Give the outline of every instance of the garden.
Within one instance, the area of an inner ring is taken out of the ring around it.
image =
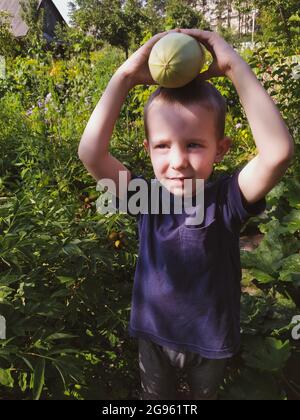
[[[127,330],[130,312],[133,281],[138,254],[138,233],[135,219],[122,213],[104,215],[97,212],[98,193],[95,181],[78,158],[79,142],[91,114],[115,71],[134,50],[156,33],[154,17],[148,18],[148,25],[140,23],[139,29],[127,20],[132,32],[124,26],[120,32],[128,34],[128,47],[122,42],[113,41],[107,36],[83,35],[82,31],[70,29],[70,33],[59,33],[60,38],[72,40],[61,50],[46,48],[34,29],[24,44],[12,42],[1,17],[0,53],[5,59],[5,75],[0,78],[0,314],[5,319],[6,333],[0,340],[0,399],[84,400],[89,399],[138,400],[140,386],[136,341],[129,337]],[[261,19],[257,39],[250,46],[221,28],[219,32],[237,48],[277,105],[295,142],[295,153],[292,163],[280,183],[268,194],[266,212],[247,221],[241,232],[242,300],[241,326],[242,350],[229,362],[219,398],[226,400],[300,400],[300,72],[299,13],[296,2],[291,1],[282,3],[288,17],[289,39],[281,25],[276,25],[277,13],[268,14],[268,8],[257,1]],[[151,163],[144,149],[143,107],[155,86],[139,85],[130,91],[123,106],[110,143],[110,152],[129,169],[153,179]],[[255,155],[255,144],[244,112],[232,83],[223,76],[212,81],[227,100],[226,134],[234,140],[231,151],[215,168],[214,175],[230,172],[244,165]],[[192,4],[170,1],[168,13],[156,28],[195,27]],[[134,2],[128,0],[126,14],[133,19]],[[85,20],[82,13],[77,20],[77,27]],[[187,8],[177,10],[174,3]],[[85,2],[77,2],[83,11]]]

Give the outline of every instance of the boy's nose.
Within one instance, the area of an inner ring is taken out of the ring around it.
[[[182,169],[187,167],[187,159],[184,153],[177,151],[173,151],[170,161],[170,165],[173,169],[178,170]]]

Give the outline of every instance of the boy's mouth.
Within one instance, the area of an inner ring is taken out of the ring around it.
[[[172,178],[168,178],[169,180],[176,181],[184,181],[186,179],[193,179],[190,177],[176,177]]]

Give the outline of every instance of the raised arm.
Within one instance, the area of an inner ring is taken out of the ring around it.
[[[162,37],[172,30],[155,35],[126,60],[118,69],[109,82],[101,98],[93,112],[84,131],[79,145],[78,152],[79,157],[88,171],[97,181],[104,178],[108,178],[115,182],[117,194],[119,185],[119,171],[127,171],[127,181],[129,182],[131,178],[129,170],[118,160],[109,154],[109,144],[117,118],[118,118],[123,104],[131,88],[139,84],[146,84],[150,85],[155,83],[150,74],[148,66],[148,61],[149,55],[154,44]]]
[[[117,118],[119,117],[120,111],[126,97],[131,88],[131,84],[126,75],[120,71],[117,71],[110,80],[102,96],[94,110],[83,133],[78,150],[78,156],[90,174],[94,177],[96,181],[100,180],[104,178],[108,178],[114,181],[118,192],[118,187],[119,171],[127,171],[128,183],[130,180],[130,172],[123,164],[109,153],[109,144]]]
[[[89,163],[89,162],[93,163],[109,153],[109,142],[111,138],[116,121],[119,116],[121,108],[131,87],[130,82],[126,79],[126,75],[118,71],[117,71],[110,80],[102,96],[94,110],[83,133],[78,150],[78,155],[83,162]]]
[[[242,60],[236,63],[228,73],[228,77],[232,80],[244,109],[255,141],[258,152],[256,156],[243,168],[239,175],[239,186],[245,198],[250,204],[255,202],[266,195],[280,180],[286,171],[291,162],[294,151],[294,143],[285,123],[278,109],[273,101],[254,74],[248,64]]]
[[[197,38],[211,53],[214,59],[212,64],[208,70],[201,75],[206,79],[218,76],[227,76],[234,84],[245,112],[256,144],[258,153],[240,172],[238,181],[241,190],[248,204],[254,203],[263,197],[277,184],[284,174],[290,163],[294,152],[294,144],[290,134],[275,104],[254,74],[249,66],[239,55],[224,39],[214,32],[182,29],[181,31]]]

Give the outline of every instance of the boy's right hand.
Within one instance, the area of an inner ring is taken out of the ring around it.
[[[130,83],[131,87],[141,84],[150,85],[156,84],[156,83],[151,76],[148,65],[148,61],[152,48],[157,41],[169,33],[174,32],[179,32],[179,29],[175,29],[159,33],[155,35],[136,51],[118,68],[117,73],[120,73],[126,76]]]

